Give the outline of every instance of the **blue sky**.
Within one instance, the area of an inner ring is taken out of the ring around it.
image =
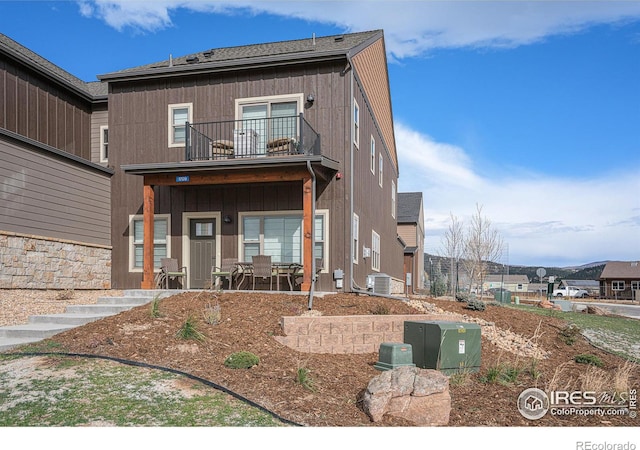
[[[466,224],[478,205],[508,245],[502,260],[509,265],[566,266],[605,260],[640,260],[640,27],[640,1],[537,2],[337,1],[154,1],[0,1],[0,31],[85,81],[95,80],[97,75],[207,49],[383,28],[385,34],[400,170],[399,191],[423,191],[426,220],[426,252],[438,254],[452,214]]]

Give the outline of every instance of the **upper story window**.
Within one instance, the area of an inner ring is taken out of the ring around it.
[[[282,139],[292,139],[298,142],[300,133],[298,129],[298,114],[303,111],[304,99],[304,93],[282,95],[236,99],[236,120],[241,121],[235,127],[251,134],[252,138],[246,137],[243,143],[252,147],[246,151],[250,153],[263,153],[269,149],[277,148],[277,145],[281,145]]]
[[[359,107],[357,103],[354,98],[354,115],[353,119],[354,127],[353,133],[354,131],[354,144],[356,148],[359,148],[359,140],[360,120]]]
[[[104,163],[108,162],[108,126],[100,126],[100,161]]]
[[[379,169],[378,173],[379,177],[379,186],[382,187],[383,185],[383,157],[381,153],[380,153],[378,158],[379,162]]]
[[[376,156],[375,144],[375,140],[373,136],[371,136],[370,147],[370,169],[373,174],[375,174]]]
[[[186,122],[192,122],[192,110],[193,108],[192,103],[185,103],[181,104],[171,104],[168,108],[168,121],[169,119],[168,127],[169,131],[168,138],[168,147],[181,147],[185,145],[186,139]]]

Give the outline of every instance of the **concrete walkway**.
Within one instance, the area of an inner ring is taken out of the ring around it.
[[[19,346],[40,341],[72,328],[119,313],[150,302],[155,298],[163,298],[182,292],[177,290],[126,290],[121,297],[100,297],[96,304],[82,305],[68,305],[64,313],[56,314],[30,316],[27,324],[0,327],[0,352],[8,351]]]

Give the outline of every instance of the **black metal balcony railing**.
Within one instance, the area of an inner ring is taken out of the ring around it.
[[[235,158],[252,158],[287,155],[320,155],[320,137],[301,114],[297,116],[251,119],[202,123],[186,123],[186,134],[185,157],[187,161],[206,160],[215,160]]]

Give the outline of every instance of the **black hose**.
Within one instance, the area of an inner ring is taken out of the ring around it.
[[[227,388],[200,377],[175,369],[129,360],[113,357],[90,354],[55,352],[23,352],[21,353],[7,353],[4,355],[31,356],[58,356],[79,357],[108,360],[132,366],[153,369],[171,373],[186,377],[204,384],[215,389],[225,393],[241,401],[270,415],[274,418],[288,425],[299,426],[304,426],[284,418],[262,406],[254,402]]]

